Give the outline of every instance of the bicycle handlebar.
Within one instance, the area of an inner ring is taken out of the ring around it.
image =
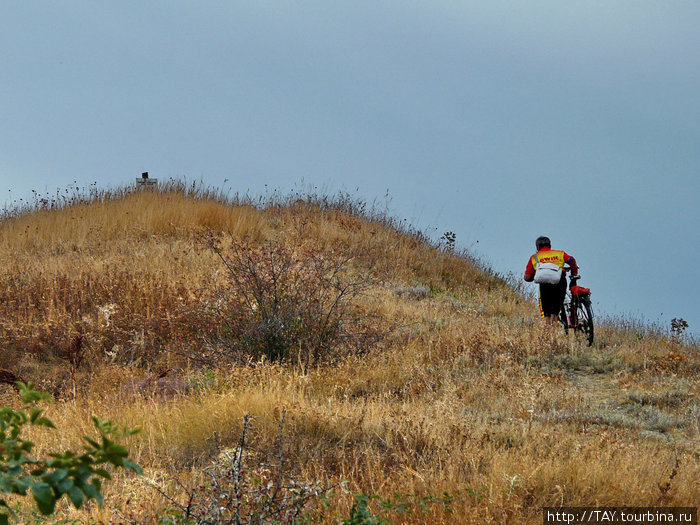
[[[578,275],[573,275],[569,274],[569,278],[572,282],[581,278],[581,276],[577,274]],[[568,271],[572,270],[571,269],[570,267],[565,265],[564,267],[563,265],[563,270]]]

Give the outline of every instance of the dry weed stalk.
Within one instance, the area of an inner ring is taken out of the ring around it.
[[[175,482],[185,496],[184,501],[177,495],[173,495],[159,485],[152,486],[172,506],[168,513],[174,523],[184,519],[184,523],[205,524],[218,524],[229,523],[239,525],[266,523],[295,523],[301,518],[307,519],[316,514],[318,503],[331,489],[322,487],[320,483],[311,483],[295,480],[284,472],[284,446],[283,433],[285,416],[283,412],[279,425],[277,464],[251,464],[248,441],[248,435],[251,418],[248,414],[244,416],[241,434],[237,447],[232,450],[222,450],[218,438],[215,433],[216,454],[212,463],[201,471],[205,481],[196,487],[191,487],[176,478]]]

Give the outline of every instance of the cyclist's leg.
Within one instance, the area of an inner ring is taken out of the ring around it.
[[[549,325],[554,325],[558,323],[561,310],[562,310],[566,291],[566,280],[563,275],[562,278],[558,284],[540,284],[539,291],[540,309],[541,315]]]
[[[552,325],[556,323],[558,319],[558,314],[552,314],[550,306],[549,295],[545,285],[544,295],[543,293],[542,286],[540,284],[538,296],[538,300],[540,315],[546,325]]]

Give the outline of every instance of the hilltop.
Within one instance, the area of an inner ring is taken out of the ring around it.
[[[143,430],[126,443],[135,461],[146,469],[143,477],[118,476],[104,488],[108,507],[75,511],[63,506],[64,516],[106,522],[154,523],[189,499],[216,506],[210,480],[224,483],[225,475],[218,471],[227,456],[242,459],[249,490],[285,479],[285,494],[332,491],[328,497],[308,496],[309,520],[336,523],[365,507],[357,492],[394,500],[394,508],[382,511],[375,500],[368,500],[368,513],[385,513],[391,523],[541,523],[541,507],[562,505],[691,506],[700,500],[698,348],[680,339],[621,322],[597,327],[595,347],[541,326],[532,300],[468,255],[434,243],[420,233],[348,197],[291,196],[274,201],[228,198],[218,193],[174,183],[155,191],[98,192],[60,201],[46,201],[6,214],[0,223],[0,366],[54,395],[46,411],[64,432],[37,434],[40,451],[78,443],[94,414]],[[9,385],[2,392],[3,404],[17,403]],[[399,515],[395,503],[403,501],[414,512]]]

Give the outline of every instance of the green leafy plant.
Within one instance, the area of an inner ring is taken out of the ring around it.
[[[128,458],[128,450],[116,441],[139,431],[120,428],[110,422],[93,417],[93,422],[100,436],[96,439],[84,436],[83,452],[79,454],[72,451],[49,453],[49,460],[34,458],[31,454],[36,444],[20,436],[25,425],[56,428],[51,420],[43,416],[43,410],[37,406],[38,402],[47,399],[48,395],[36,391],[32,383],[16,382],[24,406],[17,410],[7,407],[0,408],[0,493],[27,496],[31,494],[40,513],[44,515],[52,515],[58,501],[65,495],[78,510],[87,500],[96,500],[99,504],[103,504],[102,479],[112,479],[106,467],[110,465],[141,473],[141,468]],[[14,511],[4,499],[0,499],[0,525],[8,524],[11,515],[16,518]]]
[[[351,508],[349,517],[341,520],[342,525],[382,525],[390,523],[388,517],[391,513],[400,514],[410,514],[417,509],[423,517],[430,512],[432,506],[439,505],[449,512],[453,512],[449,506],[453,501],[453,497],[445,491],[441,497],[429,496],[421,497],[411,494],[394,494],[393,499],[382,500],[378,495],[361,493],[355,494],[355,502]],[[370,505],[372,501],[376,501],[376,506],[380,508],[377,512],[373,511]]]

